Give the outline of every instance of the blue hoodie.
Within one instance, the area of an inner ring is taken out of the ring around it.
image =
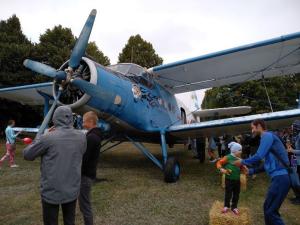
[[[6,131],[5,129],[6,139],[7,142],[5,143],[11,144],[15,144],[16,140],[16,138],[18,135],[14,133],[14,131],[12,127],[11,126],[7,126]]]
[[[287,165],[289,165],[289,161],[287,152],[283,144],[279,138],[271,132],[264,132],[264,133],[261,137],[261,139],[259,147],[256,154],[248,159],[242,160],[242,164],[247,166],[256,164],[257,163],[264,159],[264,165],[262,168],[258,169],[249,169],[249,174],[252,175],[250,174],[266,171],[269,176],[272,177],[288,174],[287,170],[274,155],[271,151],[276,151],[278,156],[283,160],[285,161]]]

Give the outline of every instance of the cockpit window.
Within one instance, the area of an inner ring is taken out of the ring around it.
[[[127,77],[135,82],[143,85],[149,88],[153,88],[152,77],[146,70],[146,69],[136,64],[124,63],[125,64],[120,64],[112,65],[108,66],[108,68],[121,74]]]
[[[142,74],[146,72],[146,70],[142,67],[135,64],[127,64],[123,63],[125,64],[119,64],[108,66],[108,68],[112,70],[120,73],[124,75],[131,76],[141,76]]]

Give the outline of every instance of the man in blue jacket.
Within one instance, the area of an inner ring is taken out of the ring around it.
[[[283,144],[277,136],[271,132],[267,131],[265,122],[262,120],[254,120],[251,124],[252,133],[255,135],[260,135],[261,139],[259,147],[256,154],[251,157],[247,159],[241,160],[236,163],[238,165],[244,165],[249,166],[256,164],[264,159],[264,163],[263,167],[259,168],[255,168],[249,169],[249,175],[265,171],[271,178],[271,184],[268,190],[266,198],[264,204],[264,209],[265,225],[285,225],[279,214],[279,210],[290,189],[290,181],[287,169],[278,159],[274,154],[274,153],[284,161],[288,166],[289,162],[287,152]]]

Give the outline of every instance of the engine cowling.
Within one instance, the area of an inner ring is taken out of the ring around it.
[[[67,82],[63,82],[63,90],[58,103],[60,105],[66,105],[70,106],[73,110],[78,111],[82,111],[86,104],[89,100],[90,96],[85,93],[79,89],[80,88],[73,86],[71,82],[65,81]],[[97,85],[97,77],[98,79],[96,67],[93,61],[85,57],[83,57],[78,68],[79,69],[76,69],[72,75],[72,79],[82,79],[91,83]],[[57,81],[54,81],[53,88],[53,96],[56,97],[59,86],[56,82]],[[69,60],[68,60],[58,69],[63,71],[68,68],[69,64]]]

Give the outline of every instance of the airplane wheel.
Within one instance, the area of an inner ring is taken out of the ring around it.
[[[164,178],[165,182],[169,183],[173,183],[179,180],[181,170],[180,165],[176,158],[174,157],[169,157],[166,163],[164,170]]]
[[[196,139],[196,149],[199,159],[200,162],[203,163],[205,162],[205,138],[200,138]]]

